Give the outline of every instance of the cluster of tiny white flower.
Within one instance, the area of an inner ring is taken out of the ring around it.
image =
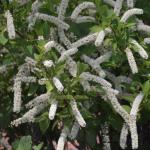
[[[107,123],[105,123],[105,124],[101,126],[102,138],[103,146],[103,150],[111,150],[110,140],[109,133],[109,127]]]
[[[7,27],[8,35],[9,39],[14,39],[16,37],[15,26],[14,28],[14,23],[12,15],[8,9],[5,14],[5,16],[7,20]]]
[[[79,4],[74,10],[71,15],[71,19],[76,22],[78,22],[78,19],[80,16],[80,14],[83,10],[88,9],[95,9],[96,7],[94,3],[92,2],[84,2],[80,4]],[[88,23],[88,21],[87,17],[86,19],[84,18],[86,22],[87,21]],[[96,20],[95,19],[96,18],[90,17],[93,18],[92,20]],[[81,18],[84,17],[85,17],[86,16],[82,16]],[[80,20],[82,19],[79,19],[79,21]]]

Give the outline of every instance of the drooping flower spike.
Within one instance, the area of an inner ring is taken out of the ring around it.
[[[137,149],[138,147],[138,136],[136,126],[136,119],[138,111],[140,104],[142,101],[144,97],[144,95],[141,91],[136,97],[132,105],[131,112],[130,110],[130,115],[133,119],[132,120],[132,125],[133,131],[132,129],[133,133],[131,135],[132,145],[132,149]],[[129,126],[125,123],[124,123],[121,131],[120,138],[120,146],[123,150],[124,149],[128,146],[126,145],[127,143],[127,137],[129,129]],[[131,132],[131,127],[130,130]]]

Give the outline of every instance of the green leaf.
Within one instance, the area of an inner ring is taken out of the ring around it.
[[[134,102],[132,101],[134,100],[136,95],[124,95],[126,96],[122,96],[122,98],[130,102]]]
[[[87,70],[89,67],[88,65],[83,63],[77,62],[78,74],[79,75],[83,72]]]
[[[18,146],[16,150],[32,150],[32,143],[31,136],[23,136],[20,140]]]
[[[51,81],[47,81],[46,84],[46,88],[48,92],[52,91],[53,89],[53,85],[49,82]]]
[[[3,34],[2,32],[0,35],[0,44],[5,45],[7,43],[8,39],[7,40]]]
[[[37,89],[38,89],[38,85],[36,84],[32,84],[29,86],[28,95],[29,96],[31,96],[36,93]]]
[[[48,128],[50,124],[49,118],[48,117],[48,113],[45,113],[41,115],[39,119],[39,125],[42,132],[44,134]]]
[[[43,146],[43,143],[40,143],[40,144],[33,146],[33,150],[41,150]]]
[[[28,45],[27,48],[27,50],[31,56],[33,53],[33,49],[32,45]]]
[[[145,82],[142,88],[143,91],[146,98],[148,96],[150,89],[150,81],[149,80]]]
[[[94,25],[96,26],[92,26],[90,29],[91,32],[96,33],[94,32],[99,32],[104,29],[100,26]]]
[[[128,105],[122,105],[123,109],[124,108],[129,114],[131,109]]]

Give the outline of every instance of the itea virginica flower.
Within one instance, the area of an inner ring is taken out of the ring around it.
[[[100,84],[100,85],[110,87],[112,86],[109,82],[102,78],[98,76],[91,74],[88,72],[84,72],[80,75],[81,81],[83,79],[89,81],[93,81]]]
[[[112,32],[110,28],[107,28],[103,30],[99,32],[99,33],[95,42],[95,46],[97,46],[97,47],[102,45],[103,42],[106,35]]]
[[[64,20],[65,17],[64,16],[66,12],[66,10],[68,6],[69,0],[62,0],[60,4],[58,15],[58,18],[62,20]]]
[[[61,92],[64,90],[64,87],[58,78],[54,77],[53,78],[53,82],[58,91]]]
[[[51,105],[49,111],[49,119],[52,120],[54,119],[56,112],[58,104],[58,101],[54,100],[52,100]]]
[[[148,25],[143,24],[139,23],[138,25],[137,23],[137,29],[138,31],[142,31],[147,34],[150,34],[150,26]]]
[[[98,33],[94,33],[89,35],[85,37],[84,37],[73,43],[72,43],[71,47],[76,47],[77,48],[90,43],[96,40],[96,39],[98,35]]]
[[[68,57],[66,62],[66,66],[70,74],[74,77],[78,76],[77,75],[77,65],[75,61],[70,57]]]
[[[121,128],[120,139],[120,146],[123,150],[124,149],[127,147],[127,139],[128,131],[128,127],[126,123],[124,123],[122,129]]]
[[[92,2],[82,2],[84,3],[79,4],[72,13],[71,16],[71,17],[72,20],[76,20],[81,12],[85,9],[95,9],[96,7],[94,3]]]
[[[64,146],[65,146],[66,139],[69,133],[69,129],[66,127],[64,127],[58,140],[57,149],[55,150],[64,150]]]
[[[116,0],[115,2],[114,11],[117,16],[119,16],[120,12],[122,8],[123,2],[125,0]]]
[[[104,150],[111,150],[110,140],[109,131],[109,127],[107,123],[105,123],[105,124],[101,126],[102,137],[103,149]]]
[[[115,89],[119,91],[119,94],[122,94],[122,90],[121,83],[131,84],[130,83],[132,82],[131,78],[124,76],[116,76],[112,73],[107,71],[105,71],[106,75],[106,79],[107,78],[111,81],[112,81],[113,84],[114,82]]]
[[[133,74],[138,73],[138,68],[134,57],[132,51],[128,48],[126,48],[125,51],[128,61],[130,67]]]
[[[30,101],[25,105],[27,107],[25,108],[30,108],[34,107],[43,103],[45,103],[49,100],[47,99],[50,99],[50,95],[52,94],[48,93],[45,93],[43,94],[42,94],[36,97]]]
[[[21,118],[17,119],[10,123],[13,125],[17,126],[23,123],[30,122],[34,122],[35,120],[35,116],[39,114],[39,112],[40,114],[42,110],[47,106],[47,102],[43,103],[34,107],[24,114]]]
[[[143,14],[143,9],[136,8],[132,8],[134,9],[127,10],[123,15],[120,21],[122,22],[126,22],[129,18],[135,15],[139,15]]]
[[[145,59],[148,59],[148,55],[146,51],[144,49],[136,40],[132,39],[131,42],[131,44],[135,45],[136,48],[137,46],[137,50],[140,56]]]
[[[60,40],[61,44],[62,42],[69,50],[71,47],[71,42],[67,36],[65,34],[64,28],[63,30],[61,26],[62,25],[58,26],[58,36]],[[69,1],[70,0],[61,0],[60,6],[58,14],[58,19],[62,20],[63,21],[65,17],[65,15]]]
[[[54,41],[49,41],[49,42],[45,44],[44,49],[45,47],[46,52],[50,51],[52,48],[55,48],[60,54],[66,50],[61,46],[61,45]]]
[[[66,51],[62,52],[61,56],[58,60],[58,62],[64,61],[65,59],[74,54],[78,52],[78,49],[77,48],[73,48],[71,49],[70,49]]]
[[[12,15],[8,9],[5,13],[5,16],[7,20],[7,30],[9,39],[14,39],[16,36],[14,23]]]
[[[61,24],[61,28],[66,30],[69,29],[70,26],[61,20],[56,17],[45,14],[39,13],[35,13],[35,15],[34,15],[37,20],[41,20],[48,21],[55,24],[55,25],[60,26]]]
[[[72,127],[70,135],[69,136],[71,140],[72,138],[72,140],[76,138],[78,133],[80,129],[80,124],[79,126],[78,122],[75,121]]]
[[[75,100],[71,100],[70,103],[70,105],[72,109],[72,111],[76,120],[79,124],[81,127],[85,127],[86,125],[86,123],[81,114],[77,106],[77,104]]]
[[[83,55],[82,58],[84,61],[85,62],[91,66],[93,70],[95,70],[98,75],[103,78],[105,77],[105,73],[101,67],[100,64],[99,65],[96,61],[89,57],[85,55]]]
[[[14,94],[14,104],[13,111],[18,113],[19,111],[20,113],[21,107],[21,102],[22,104],[21,95],[21,90],[22,92],[21,83],[21,78],[16,78],[14,81],[14,88],[13,86]]]
[[[34,13],[38,12],[39,9],[43,4],[41,0],[36,0],[32,5],[31,7],[32,11],[32,13]]]

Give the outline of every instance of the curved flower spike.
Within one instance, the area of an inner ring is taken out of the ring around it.
[[[112,87],[111,83],[110,83],[104,79],[98,76],[91,74],[88,72],[83,72],[80,76],[80,78],[88,81],[93,81],[100,84],[100,85],[106,87],[110,87],[108,88]]]
[[[93,70],[95,70],[98,75],[103,78],[105,77],[105,73],[101,67],[100,64],[96,63],[96,61],[85,55],[83,55],[82,58],[84,61],[85,62],[91,66]]]
[[[137,47],[139,55],[143,58],[146,59],[148,59],[148,55],[146,51],[144,49],[137,41],[132,39],[131,42],[131,43]]]
[[[128,77],[124,76],[116,76],[110,72],[106,71],[105,72],[107,77],[111,82],[112,80],[112,82],[114,85],[116,90],[118,90],[121,95],[122,93],[121,83],[125,83],[130,84],[132,80]]]
[[[59,38],[61,42],[62,43],[69,49],[71,46],[71,42],[65,34],[64,30],[62,28],[58,28],[58,32]]]
[[[46,43],[44,47],[46,51],[47,52],[53,48],[55,48],[60,54],[65,51],[66,51],[61,45],[54,41],[48,41],[50,42]]]
[[[41,104],[45,103],[49,100],[50,96],[50,93],[45,93],[43,94],[42,94],[36,97],[29,102],[25,105],[26,107],[27,108],[31,108]]]
[[[42,110],[47,106],[47,102],[45,103],[43,103],[39,105],[34,107],[24,114],[23,117],[13,121],[13,122],[10,123],[13,125],[18,126],[20,124],[28,122],[34,122],[35,120],[35,116],[39,114],[39,112],[40,114]]]
[[[71,46],[71,42],[70,41],[65,34],[64,29],[63,30],[61,26],[62,25],[58,26],[58,35],[60,39],[60,43],[61,41],[69,50]],[[66,10],[69,2],[69,0],[61,0],[61,1],[58,14],[58,19],[62,20],[63,21],[65,17]]]
[[[66,12],[66,10],[68,6],[69,0],[61,0],[60,7],[59,8],[58,17],[60,20],[64,20],[65,17],[64,16]]]
[[[95,60],[97,64],[102,64],[100,63],[107,62],[109,60],[112,55],[112,52],[110,51],[108,52],[107,52],[103,55],[102,55]]]
[[[76,47],[77,48],[90,43],[96,40],[96,39],[98,35],[98,33],[94,33],[89,35],[85,37],[84,37],[77,41],[73,43],[72,43],[71,47]]]
[[[103,42],[106,35],[112,32],[110,28],[107,28],[103,30],[99,32],[99,33],[95,42],[95,46],[99,47],[100,46],[101,46]]]
[[[32,5],[31,7],[32,11],[33,14],[37,12],[38,12],[39,9],[43,4],[41,0],[36,0]]]
[[[70,26],[61,20],[56,17],[45,14],[39,13],[35,13],[35,15],[34,15],[36,19],[41,20],[48,21],[55,24],[56,25],[60,27],[60,25],[62,29],[68,30]]]
[[[101,67],[100,64],[104,62],[108,61],[111,56],[112,53],[111,52],[107,52],[107,53],[99,57],[95,60],[85,55],[82,56],[82,58],[84,61],[85,62],[91,66],[96,72],[100,77],[104,78],[105,77],[105,73]]]
[[[58,60],[58,62],[64,61],[66,59],[70,56],[73,55],[78,52],[78,49],[77,48],[74,48],[70,49],[66,51],[62,52],[61,56]]]
[[[127,10],[123,15],[120,21],[122,22],[126,22],[129,18],[135,15],[139,15],[143,14],[143,9],[136,8],[132,8],[134,9]]]
[[[71,17],[72,20],[76,20],[81,12],[85,9],[95,9],[96,7],[94,3],[92,2],[82,2],[84,3],[79,4],[72,13],[71,16]]]
[[[85,127],[86,125],[86,123],[79,110],[78,109],[77,104],[75,100],[71,100],[70,103],[70,105],[72,109],[72,111],[75,117],[77,122],[78,122],[81,127]]]

